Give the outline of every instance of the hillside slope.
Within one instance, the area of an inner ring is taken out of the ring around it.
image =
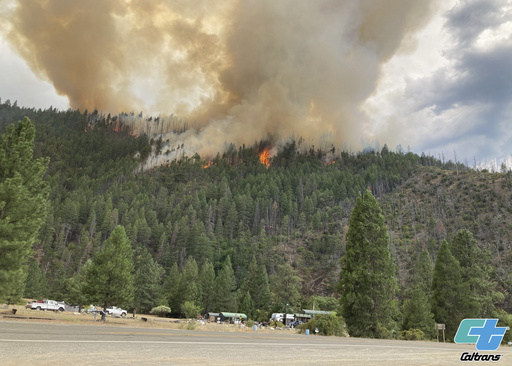
[[[472,232],[480,247],[486,249],[490,252],[494,269],[494,279],[506,296],[505,303],[499,304],[510,311],[510,299],[512,264],[511,248],[512,238],[512,174],[509,170],[506,174],[472,170],[454,171],[431,167],[420,167],[417,172],[391,193],[383,196],[380,201],[385,214],[390,233],[392,247],[395,251],[400,270],[401,279],[404,283],[416,257],[423,248],[428,249],[434,259],[442,239],[450,240],[459,229],[467,229]]]
[[[228,256],[232,264],[238,291],[248,279],[248,269],[253,257],[265,269],[272,286],[274,309],[281,310],[284,300],[277,295],[284,264],[288,265],[299,278],[300,304],[306,304],[311,295],[335,296],[339,273],[339,259],[344,254],[346,229],[356,196],[369,188],[378,199],[384,212],[403,290],[407,288],[408,273],[422,248],[428,249],[434,260],[442,239],[450,239],[459,228],[470,229],[480,245],[493,255],[494,279],[507,298],[500,306],[510,310],[512,258],[510,254],[512,211],[511,199],[512,173],[479,172],[451,162],[443,163],[431,156],[391,151],[385,146],[379,151],[371,150],[355,154],[330,148],[327,152],[304,145],[300,139],[279,147],[275,155],[262,162],[259,157],[272,142],[260,141],[251,146],[228,147],[225,152],[214,157],[186,156],[143,172],[139,169],[147,157],[158,153],[165,141],[131,134],[128,130],[119,130],[117,118],[88,112],[24,109],[6,102],[0,105],[0,133],[8,125],[29,116],[36,125],[35,155],[51,158],[46,178],[50,182],[51,194],[46,222],[41,229],[27,286],[27,296],[66,298],[66,279],[77,274],[87,260],[95,255],[116,225],[124,225],[137,255],[147,252],[168,277],[175,264],[181,271],[190,257],[200,266],[209,261],[217,274]]]

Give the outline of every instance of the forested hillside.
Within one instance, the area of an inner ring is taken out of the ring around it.
[[[459,229],[468,229],[493,261],[492,280],[504,297],[495,297],[494,304],[510,312],[511,268],[510,243],[512,239],[511,172],[474,171],[460,164],[444,163],[431,156],[391,151],[385,146],[379,151],[356,153],[335,150],[299,149],[300,141],[291,141],[270,158],[268,167],[260,161],[260,155],[271,142],[260,141],[251,146],[232,147],[226,152],[213,157],[190,156],[143,172],[139,168],[151,152],[159,148],[158,142],[144,135],[132,136],[128,130],[119,130],[117,118],[89,112],[24,109],[6,102],[0,105],[0,132],[27,115],[36,126],[35,157],[50,157],[45,180],[51,185],[47,218],[41,228],[26,283],[25,296],[64,299],[76,303],[82,301],[78,288],[84,265],[100,251],[116,226],[122,224],[134,251],[135,296],[131,304],[121,304],[146,312],[156,305],[168,304],[175,314],[184,313],[183,304],[191,301],[203,311],[239,310],[264,319],[268,312],[309,307],[314,300],[326,309],[338,306],[328,297],[335,297],[350,216],[357,196],[369,188],[380,203],[389,229],[391,252],[398,268],[399,304],[407,297],[412,270],[422,250],[426,249],[434,262],[443,239],[451,240]]]

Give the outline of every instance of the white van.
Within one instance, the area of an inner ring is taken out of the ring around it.
[[[276,321],[283,322],[284,317],[284,313],[273,313],[271,317],[270,321]]]
[[[284,323],[284,318],[285,314],[283,313],[273,313],[270,320],[271,321],[277,320],[276,321]],[[292,314],[286,314],[286,319],[287,319],[286,323],[289,324],[294,321],[294,315]]]

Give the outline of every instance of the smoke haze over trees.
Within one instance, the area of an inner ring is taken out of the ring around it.
[[[166,115],[173,113],[192,122],[197,132],[181,141],[202,155],[207,151],[221,151],[226,142],[238,145],[251,144],[270,135],[285,138],[294,134],[302,137],[317,146],[325,139],[336,144],[359,148],[362,128],[367,119],[360,107],[374,91],[380,76],[380,69],[429,19],[437,2],[397,0],[388,2],[295,1],[291,0],[225,1],[217,4],[207,0],[180,2],[153,1],[148,3],[122,1],[32,0],[16,3],[1,15],[7,30],[7,38],[34,72],[53,84],[58,93],[68,96],[72,109],[93,110],[116,114],[124,111],[137,110]]]

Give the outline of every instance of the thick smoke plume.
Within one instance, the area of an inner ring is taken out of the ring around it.
[[[167,1],[163,0],[31,0],[7,1],[10,11],[1,12],[7,37],[33,70],[51,82],[58,92],[68,97],[72,108],[99,110],[109,113],[136,111],[152,114],[174,114],[188,120],[195,129],[176,137],[176,144],[181,140],[189,151],[213,155],[227,143],[250,144],[267,136],[301,136],[313,144],[328,135],[333,144],[357,148],[364,134],[366,119],[359,107],[377,87],[381,65],[396,53],[415,46],[411,35],[427,22],[434,7],[432,1],[388,0],[234,0],[230,1],[188,0]]]

